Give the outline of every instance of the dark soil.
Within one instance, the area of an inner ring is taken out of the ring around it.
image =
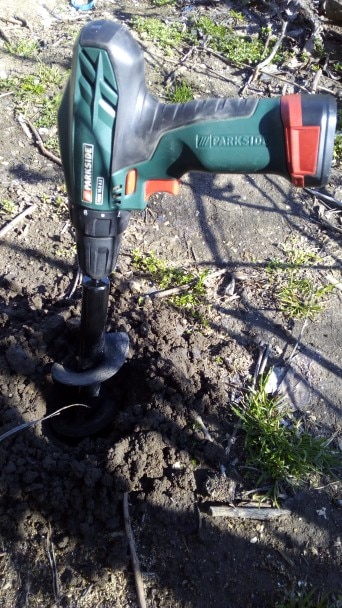
[[[250,384],[261,345],[271,344],[270,364],[283,362],[295,345],[303,323],[289,321],[277,309],[267,286],[266,261],[279,253],[279,244],[292,236],[318,249],[325,263],[316,272],[337,274],[339,247],[338,214],[330,215],[331,227],[324,223],[309,195],[292,189],[279,178],[188,176],[182,180],[182,192],[177,203],[169,196],[155,195],[148,212],[134,216],[125,236],[122,253],[111,286],[108,330],[128,332],[131,345],[127,362],[105,388],[113,403],[112,425],[102,435],[71,442],[57,436],[47,421],[18,433],[0,443],[0,607],[133,607],[138,605],[123,518],[123,494],[128,491],[131,518],[148,606],[167,608],[228,608],[269,607],[308,590],[329,595],[330,606],[341,607],[341,490],[338,480],[328,477],[313,479],[296,490],[283,487],[282,504],[292,509],[290,517],[262,522],[212,518],[208,507],[222,504],[249,505],[256,479],[244,468],[242,431],[228,451],[237,420],[230,407]],[[1,197],[14,203],[18,213],[29,203],[36,203],[35,211],[0,241],[0,424],[2,433],[25,421],[39,419],[71,398],[53,384],[50,373],[53,362],[71,360],[76,351],[81,288],[68,297],[77,269],[73,236],[66,207],[55,202],[63,182],[62,170],[39,152],[22,131],[10,96],[1,98]],[[312,432],[337,440],[341,429],[340,366],[341,297],[337,288],[320,316],[308,325],[289,374],[288,392],[291,404]],[[172,19],[184,18],[186,6],[217,16],[227,10],[225,3],[181,3],[178,8],[155,9],[145,2],[100,2],[91,14],[79,15],[61,0],[44,4],[16,2],[0,10],[0,17],[26,17],[32,29],[28,35],[43,39],[42,60],[69,69],[73,35],[89,18],[118,18],[129,25],[132,14],[165,15]],[[202,308],[207,321],[204,327],[165,300],[140,297],[155,288],[144,275],[133,268],[132,249],[154,252],[177,265],[199,270],[225,268],[228,272],[207,285],[211,306]],[[229,68],[211,56],[204,56],[192,65],[199,96],[237,94],[250,72]],[[161,95],[164,70],[160,50],[145,41],[148,76],[156,93]],[[29,60],[14,59],[0,48],[3,71],[33,70]],[[334,53],[342,31],[321,18]],[[338,197],[341,187],[336,166],[327,190]],[[268,19],[264,3],[258,14],[250,8],[249,20]],[[279,94],[279,82],[263,85],[262,94]],[[234,271],[237,280],[234,298],[225,289]],[[339,95],[339,83],[327,81],[323,83]],[[14,35],[9,22],[1,21],[4,31]],[[211,442],[198,422],[199,416],[210,434]],[[229,84],[219,74],[231,77]]]

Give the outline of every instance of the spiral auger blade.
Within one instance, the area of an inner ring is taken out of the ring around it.
[[[64,385],[78,387],[88,387],[96,384],[100,384],[108,380],[118,372],[125,362],[128,354],[129,346],[129,339],[127,334],[123,332],[114,332],[105,334],[105,346],[102,358],[94,367],[79,371],[74,371],[62,364],[54,363],[51,370],[51,373],[54,380]]]
[[[51,370],[52,378],[58,385],[68,387],[78,405],[63,411],[63,413],[51,419],[51,426],[57,434],[70,438],[81,438],[99,433],[111,425],[117,407],[109,392],[103,384],[114,376],[125,363],[129,349],[129,338],[126,332],[105,332],[109,291],[109,279],[104,279],[100,281],[84,277],[83,282],[83,287],[78,369],[72,369],[59,363],[54,363]]]

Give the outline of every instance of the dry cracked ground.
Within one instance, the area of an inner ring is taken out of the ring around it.
[[[341,228],[339,160],[335,158],[324,198],[293,188],[284,178],[272,176],[188,174],[182,178],[180,195],[155,194],[145,212],[135,213],[126,232],[119,264],[112,278],[108,330],[128,331],[131,346],[126,364],[107,386],[114,404],[112,427],[100,436],[72,443],[56,437],[46,423],[29,427],[0,442],[0,606],[7,608],[66,606],[72,608],[136,607],[138,602],[123,515],[123,495],[128,494],[129,510],[147,606],[165,608],[313,606],[341,607],[341,488],[337,472],[310,475],[301,485],[279,484],[278,505],[289,510],[286,516],[262,521],[212,516],[211,506],[260,507],[255,491],[261,471],[246,459],[245,435],[231,406],[239,407],[250,388],[260,352],[268,351],[267,367],[285,371],[284,396],[295,418],[310,435],[331,440],[331,449],[341,451],[341,282],[339,261]],[[341,102],[341,27],[319,10],[319,3],[225,2],[151,2],[100,0],[91,12],[76,12],[66,0],[14,0],[0,4],[1,226],[10,229],[1,233],[0,284],[0,431],[4,433],[22,422],[37,420],[63,403],[50,375],[51,363],[72,358],[77,340],[74,334],[80,311],[80,287],[75,282],[77,267],[73,232],[69,221],[62,169],[46,151],[56,154],[56,93],[61,94],[70,65],[73,43],[83,25],[93,19],[118,20],[126,24],[144,49],[148,87],[164,102],[182,88],[195,97],[270,96],[302,91],[333,94]],[[206,270],[205,299],[197,306],[203,322],[194,319],[186,306],[177,307],[166,298],[144,297],[160,287],[137,259],[148,261],[152,251],[155,258],[197,276]],[[210,23],[233,29],[235,39],[257,44],[252,56],[224,53],[214,35],[203,28]],[[297,318],[292,306],[297,278],[309,287],[309,303],[320,288],[319,311]],[[255,64],[268,56],[286,21],[289,25],[276,59],[256,75]],[[160,30],[151,32],[151,17],[172,28],[175,44],[163,41]],[[28,208],[28,214],[15,225],[9,222]]]

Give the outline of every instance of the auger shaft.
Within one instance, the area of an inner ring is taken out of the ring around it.
[[[107,314],[109,291],[110,284],[108,278],[100,280],[95,280],[85,276],[83,280],[82,305],[80,336],[79,359],[79,366],[80,370],[84,370],[94,367],[101,359],[104,353],[105,341],[105,327],[107,318]]]

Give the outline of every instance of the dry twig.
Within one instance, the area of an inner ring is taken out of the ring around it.
[[[4,41],[6,44],[10,45],[11,43],[10,39],[8,38],[6,34],[3,30],[4,29],[0,28],[0,36]]]
[[[312,88],[312,93],[315,93],[318,87],[318,84],[323,72],[322,73],[322,69],[319,69],[316,73],[313,81]]]
[[[286,33],[289,22],[287,21],[283,21],[282,28],[280,35],[271,52],[268,57],[259,63],[256,67],[252,79],[252,83],[257,79],[259,75],[259,71],[271,62],[274,58],[278,50],[281,45]]]
[[[304,190],[314,196],[321,200],[329,205],[335,206],[338,208],[342,208],[342,202],[337,199],[336,198],[323,193],[311,188],[305,188]]]
[[[43,155],[45,156],[60,166],[62,166],[62,162],[60,158],[48,150],[46,148],[40,135],[37,130],[28,118],[24,118],[25,123],[27,124],[31,131],[35,139],[35,143]],[[23,120],[19,120],[19,122],[23,129]],[[26,129],[24,130],[26,134],[27,135]]]
[[[190,47],[190,48],[180,59],[177,63],[177,67],[168,74],[164,79],[164,84],[167,86],[173,83],[181,71],[186,69],[184,65],[183,65],[192,54],[194,50],[194,47]]]
[[[289,516],[292,512],[288,509],[282,509],[263,507],[265,508],[245,507],[214,506],[209,507],[210,514],[214,517],[225,517],[237,519],[246,519],[265,520],[276,519],[285,516]]]
[[[13,91],[9,91],[9,92],[2,93],[0,96],[0,98],[7,97],[5,96],[13,95],[14,93]]]
[[[132,561],[132,565],[134,573],[135,580],[139,606],[141,608],[147,608],[144,592],[143,584],[140,567],[139,560],[137,555],[133,532],[131,525],[129,514],[128,501],[128,493],[126,492],[123,497],[123,506],[124,520],[126,533],[128,540]]]
[[[67,294],[64,296],[68,299],[72,299],[71,298],[79,285],[80,285],[82,280],[83,274],[79,266],[77,272],[77,273],[71,286],[71,288],[68,294]]]
[[[17,19],[10,17],[0,16],[0,20],[5,22],[6,23],[10,23],[14,25],[19,25],[19,23]]]
[[[259,349],[259,354],[257,363],[252,382],[252,387],[251,385],[252,390],[255,389],[258,377],[263,374],[266,366],[269,354],[269,346],[265,345]]]
[[[308,322],[308,312],[306,315],[302,326],[298,337],[291,353],[288,358],[285,365],[289,366],[296,354],[299,347],[300,346],[303,334]]]
[[[234,427],[232,434],[230,435],[228,439],[227,446],[225,449],[225,453],[227,459],[228,458],[230,454],[231,449],[235,442],[237,433],[238,431],[242,426],[242,425],[240,420]]]
[[[272,78],[275,78],[281,82],[285,84],[289,84],[299,89],[304,92],[308,93],[308,88],[302,85],[301,85],[294,81],[292,81],[284,77],[274,73],[270,74],[268,72],[264,71],[261,68],[260,73],[262,74],[266,74]]]
[[[187,291],[195,286],[199,282],[200,278],[196,278],[183,285],[173,287],[161,290],[157,290],[147,294],[151,298],[162,298],[180,294]],[[204,283],[206,284],[212,280],[220,277],[226,273],[228,269],[219,269],[221,270],[214,271],[205,276]]]
[[[198,282],[198,278],[186,284],[179,286],[162,290],[158,290],[150,293],[147,295],[152,298],[162,298],[171,296],[179,294],[187,291],[192,287]]]
[[[32,204],[16,216],[10,221],[1,229],[0,230],[0,238],[2,238],[19,223],[23,219],[28,215],[34,211],[35,211],[36,205]]]
[[[204,434],[206,440],[210,441],[211,443],[213,440],[213,438],[211,436],[202,419],[199,415],[195,414],[194,417],[195,422],[199,425]]]
[[[31,28],[27,20],[26,19],[16,15],[15,14],[14,19],[21,24],[21,26],[25,27],[29,29],[31,29]]]
[[[46,541],[47,549],[47,553],[52,572],[52,578],[54,598],[57,603],[60,597],[59,582],[57,569],[55,556],[53,543],[51,537],[51,530],[50,525],[48,531]]]
[[[8,437],[20,431],[34,426],[41,422],[45,421],[53,417],[57,416],[63,411],[76,406],[80,407],[84,407],[88,408],[89,406],[79,403],[74,403],[76,404],[71,404],[63,407],[49,415],[40,418],[35,420],[22,423],[0,435],[0,442],[4,441]]]

